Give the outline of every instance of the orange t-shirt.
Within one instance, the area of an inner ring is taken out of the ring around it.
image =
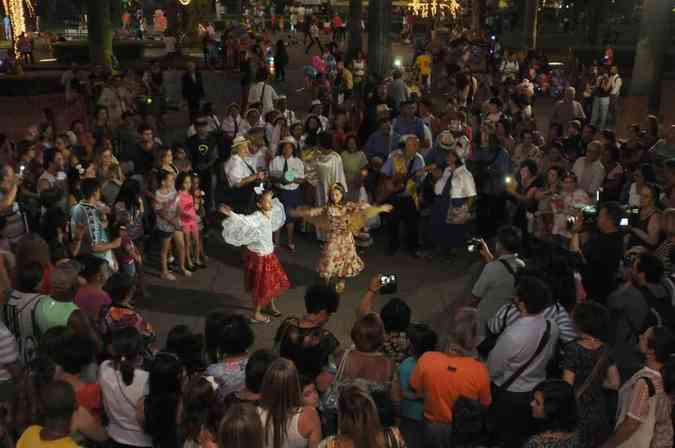
[[[426,352],[418,361],[415,369],[410,380],[411,387],[424,397],[424,419],[432,422],[447,423],[452,423],[452,409],[457,398],[461,396],[476,400],[485,406],[489,406],[492,400],[490,386],[490,379],[487,367],[477,360],[467,357],[456,357],[440,352]]]

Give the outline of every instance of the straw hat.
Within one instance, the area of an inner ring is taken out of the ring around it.
[[[249,140],[242,136],[236,136],[233,140],[231,147],[233,150],[240,146],[244,145],[244,144],[248,145],[249,144]]]

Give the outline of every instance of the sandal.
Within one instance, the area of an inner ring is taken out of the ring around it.
[[[190,277],[192,276],[192,272],[190,270],[184,269],[186,270],[182,270],[182,274],[186,277]]]
[[[163,280],[175,281],[176,279],[176,278],[172,273],[168,272],[169,273],[163,274],[159,277]]]
[[[294,253],[296,251],[296,247],[295,244],[292,244],[290,243],[285,246],[287,247],[289,251]]]
[[[252,317],[250,317],[249,320],[249,324],[254,324],[252,325],[260,324],[267,325],[271,323],[271,319],[269,317],[265,317],[265,319],[261,320],[256,319]]]
[[[266,314],[269,316],[276,318],[283,316],[283,313],[279,312],[281,311],[271,309],[267,308],[269,309],[262,310],[262,313]]]

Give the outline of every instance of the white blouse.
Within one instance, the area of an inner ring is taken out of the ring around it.
[[[224,165],[224,172],[230,187],[238,188],[243,179],[257,173],[255,171],[256,167],[248,159],[246,162],[237,154],[233,154]]]
[[[294,178],[304,178],[304,164],[301,159],[291,156],[288,160],[288,172],[291,172]],[[281,178],[283,174],[284,160],[285,160],[283,156],[279,155],[272,160],[269,167],[270,175],[274,178]],[[281,189],[292,191],[297,189],[300,185],[294,182],[293,183],[283,184],[278,184],[277,187]]]
[[[273,201],[273,207],[267,214],[257,211],[248,215],[243,215],[232,212],[230,216],[223,221],[223,225],[222,235],[225,242],[231,245],[239,247],[244,245],[249,250],[261,256],[271,255],[274,251],[273,232],[277,231],[284,225],[286,216],[283,205],[276,197]]]
[[[464,165],[462,165],[454,170],[454,174],[449,167],[444,170],[442,177],[438,179],[434,187],[434,192],[437,197],[442,194],[448,180],[452,174],[450,198],[455,199],[469,198],[477,195],[476,188],[473,176]]]

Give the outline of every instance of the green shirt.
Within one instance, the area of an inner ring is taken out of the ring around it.
[[[36,307],[35,314],[36,321],[41,332],[44,333],[50,329],[59,326],[67,326],[69,318],[73,312],[80,308],[72,302],[61,302],[57,301],[51,297],[47,296],[42,298]]]

